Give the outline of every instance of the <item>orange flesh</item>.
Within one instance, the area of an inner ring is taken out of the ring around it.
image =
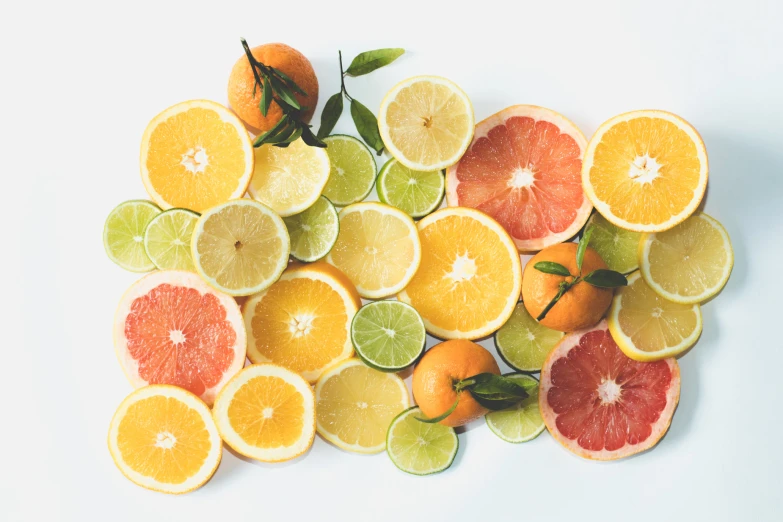
[[[301,394],[296,388],[279,377],[267,376],[261,376],[251,379],[238,390],[232,399],[227,412],[229,421],[236,432],[247,444],[262,448],[275,448],[283,446],[290,446],[298,441],[304,429],[304,400]]]

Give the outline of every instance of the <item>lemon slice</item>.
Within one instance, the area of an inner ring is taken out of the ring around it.
[[[657,293],[668,300],[685,304],[699,303],[712,297],[720,291],[728,280],[732,270],[734,258],[730,239],[724,227],[715,219],[703,213],[699,213],[667,231],[643,236],[638,248],[640,262],[641,274],[647,284]]]
[[[287,265],[290,248],[289,237],[283,220],[269,207],[251,200],[242,199],[228,202],[210,209],[199,218],[192,236],[191,248],[196,269],[203,279],[213,287],[230,295],[243,296],[259,292],[267,288],[278,279]]]
[[[382,298],[399,292],[406,286],[416,272],[421,260],[421,246],[415,224],[409,216],[400,210],[382,203],[364,202],[347,206],[339,214],[340,229],[337,241],[326,258],[327,262],[341,270],[354,284],[359,294],[363,297],[373,299]]]
[[[466,93],[450,80],[435,76],[417,76],[406,80],[393,87],[386,95],[381,104],[378,122],[380,134],[385,146],[396,159],[408,168],[419,171],[431,171],[440,170],[455,164],[466,151],[473,137],[475,123],[472,105]]]
[[[608,315],[608,326],[612,337],[620,348],[629,358],[643,362],[654,361],[674,356],[690,348],[698,339],[702,330],[702,317],[699,304],[686,305],[669,301],[661,297],[646,284],[638,271],[628,277],[628,286],[618,288]]]

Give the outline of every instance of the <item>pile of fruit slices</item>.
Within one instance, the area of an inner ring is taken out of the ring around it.
[[[652,447],[666,433],[679,397],[680,377],[675,356],[693,346],[702,330],[700,304],[718,293],[730,276],[733,260],[729,237],[718,221],[698,211],[708,174],[706,150],[695,130],[681,118],[661,111],[636,111],[606,121],[589,142],[573,123],[550,109],[521,105],[508,108],[475,125],[468,95],[447,79],[425,76],[405,80],[390,90],[379,108],[378,131],[392,157],[377,172],[374,154],[361,140],[343,134],[324,137],[325,148],[309,146],[301,139],[254,147],[242,119],[220,104],[201,100],[180,103],[156,116],[143,134],[141,176],[152,201],[128,201],[115,208],[106,220],[103,243],[111,260],[130,271],[148,272],[123,295],[115,320],[114,341],[120,364],[136,390],[123,401],[110,424],[109,449],[122,474],[143,487],[178,494],[203,486],[218,466],[223,442],[245,457],[272,463],[296,458],[310,449],[316,433],[344,451],[387,454],[402,471],[422,475],[447,470],[459,449],[456,427],[481,417],[499,438],[515,444],[533,439],[546,428],[568,450],[593,460],[625,457]],[[494,334],[498,355],[519,373],[502,376],[493,355],[473,341]],[[413,406],[400,371],[413,367]],[[426,333],[447,340],[425,352]],[[523,270],[520,253],[537,253]],[[375,184],[379,202],[365,201]],[[581,232],[580,246],[566,242]],[[602,282],[610,271],[616,284]]]

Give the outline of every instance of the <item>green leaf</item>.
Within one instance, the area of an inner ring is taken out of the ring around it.
[[[266,132],[258,136],[257,137],[254,142],[254,147],[259,147],[267,143],[270,143],[270,141],[274,136],[278,134],[286,128],[289,122],[288,115],[284,115],[273,127]]]
[[[271,86],[269,79],[265,76],[260,105],[261,114],[266,117],[273,98],[273,94]]]
[[[304,96],[307,96],[307,93],[302,89],[287,75],[280,70],[273,67],[270,67],[273,72],[293,91]]]
[[[481,405],[486,408],[490,410],[495,411],[506,409],[514,406],[522,400],[522,399],[493,400],[478,396],[474,395],[474,399]]]
[[[524,387],[518,382],[510,378],[490,373],[482,373],[469,378],[475,382],[467,388],[474,397],[480,397],[484,399],[497,401],[510,400],[520,400],[526,398],[528,395]]]
[[[303,130],[303,126],[298,123],[293,133],[289,137],[277,144],[278,146],[282,146],[284,147],[295,141],[301,137]]]
[[[614,288],[622,286],[627,286],[628,282],[625,276],[618,272],[606,269],[598,269],[591,272],[582,280],[596,287],[609,288]]]
[[[321,121],[317,136],[319,139],[323,139],[331,133],[340,117],[343,111],[343,99],[342,92],[338,92],[338,93],[330,97],[327,101],[321,114]]]
[[[269,143],[278,144],[286,143],[287,144],[290,137],[297,132],[297,130],[301,128],[299,122],[291,120],[289,125],[283,130],[279,133],[268,140]]]
[[[295,110],[300,110],[301,107],[294,94],[283,82],[274,76],[270,76],[269,79],[271,81],[272,87],[274,92],[283,103]]]
[[[350,109],[352,117],[358,132],[365,142],[379,154],[383,151],[384,146],[380,136],[376,117],[371,111],[355,99],[352,99]]]
[[[449,416],[457,407],[459,403],[459,395],[457,399],[454,403],[447,411],[440,415],[436,417],[432,418],[427,418],[415,417],[415,419],[425,423],[437,423],[443,420]]]
[[[405,52],[403,48],[385,48],[361,53],[355,57],[345,72],[348,75],[354,77],[364,75],[389,64],[394,61]]]
[[[577,269],[580,276],[581,274],[583,261],[585,252],[589,242],[593,230],[591,226],[587,229],[586,229],[579,241],[576,255]]]
[[[568,269],[564,266],[558,263],[547,261],[540,261],[542,262],[537,262],[534,266],[535,269],[545,273],[563,276],[569,276],[571,275]]]
[[[327,145],[313,134],[311,130],[309,125],[302,125],[302,133],[301,137],[304,142],[309,146],[313,146],[326,149]]]

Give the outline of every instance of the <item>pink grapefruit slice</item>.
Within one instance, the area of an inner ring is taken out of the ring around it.
[[[539,406],[546,426],[555,439],[567,449],[584,458],[599,460],[613,460],[629,456],[653,447],[667,431],[679,399],[680,389],[680,376],[678,362],[673,358],[650,362],[637,362],[625,356],[613,339],[604,320],[593,328],[572,333],[563,338],[549,355],[541,371]]]
[[[565,117],[549,109],[528,105],[515,105],[502,110],[477,124],[473,141],[459,162],[447,170],[446,191],[448,205],[478,208],[488,214],[502,225],[522,252],[533,252],[566,240],[575,235],[587,221],[593,207],[583,192],[581,178],[582,159],[587,143],[581,131]]]
[[[178,386],[194,393],[211,406],[217,393],[229,379],[243,367],[246,355],[246,337],[241,311],[233,298],[211,288],[196,274],[183,271],[158,271],[144,277],[132,285],[123,296],[115,316],[114,334],[115,348],[120,363],[131,384],[138,388],[150,384],[166,384]]]

